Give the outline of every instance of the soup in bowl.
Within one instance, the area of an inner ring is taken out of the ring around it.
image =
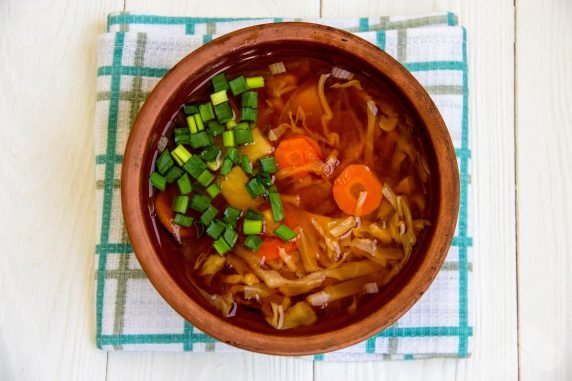
[[[458,177],[454,150],[440,115],[424,90],[402,66],[374,46],[343,31],[311,24],[287,23],[252,27],[224,36],[190,54],[161,80],[143,107],[128,142],[122,176],[122,198],[127,228],[136,254],[155,287],[182,316],[213,337],[246,349],[273,354],[307,354],[334,350],[362,340],[393,323],[421,296],[441,267],[454,232],[458,206]]]

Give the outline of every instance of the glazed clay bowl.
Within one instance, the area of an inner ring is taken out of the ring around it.
[[[240,30],[216,39],[191,53],[175,66],[157,85],[144,104],[132,129],[126,148],[121,179],[123,212],[130,240],[138,259],[153,285],[167,302],[181,315],[196,327],[220,341],[251,351],[281,355],[302,355],[329,352],[360,342],[388,327],[413,306],[427,289],[439,271],[448,251],[455,229],[459,204],[459,184],[457,164],[453,146],[445,125],[436,107],[424,89],[407,70],[387,54],[368,42],[343,31],[324,26],[305,23],[276,23],[256,26]],[[248,60],[275,60],[292,56],[324,58],[335,63],[340,62],[348,70],[361,73],[373,81],[382,81],[392,87],[417,120],[425,147],[432,175],[430,208],[432,225],[417,244],[411,258],[399,274],[372,299],[358,308],[355,313],[316,323],[312,326],[282,331],[276,330],[261,322],[224,317],[204,300],[162,245],[158,244],[155,231],[157,227],[149,211],[149,178],[158,141],[173,116],[191,93],[216,74]]]

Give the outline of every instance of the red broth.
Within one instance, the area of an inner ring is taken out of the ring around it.
[[[254,61],[239,65],[225,72],[227,79],[263,77],[265,86],[249,90],[257,94],[256,121],[247,123],[253,142],[235,145],[241,155],[246,155],[254,173],[246,173],[240,160],[232,164],[230,174],[220,175],[229,152],[220,135],[205,122],[203,131],[209,134],[209,145],[221,148],[208,171],[221,192],[208,200],[216,213],[215,221],[224,232],[220,237],[209,230],[213,222],[203,216],[205,212],[192,209],[194,196],[209,193],[184,165],[173,177],[188,176],[194,190],[184,197],[192,207],[175,206],[183,217],[192,217],[193,223],[188,227],[175,224],[174,198],[181,197],[181,189],[175,179],[163,192],[153,187],[150,203],[159,243],[167,249],[167,260],[175,262],[188,281],[212,306],[228,319],[261,321],[278,330],[301,328],[339,317],[341,313],[350,316],[369,299],[383,293],[388,283],[407,265],[431,223],[430,200],[430,170],[415,117],[411,115],[390,86],[372,82],[364,75],[349,72],[321,59],[292,57],[281,61],[286,71],[272,74],[268,65]],[[190,128],[183,105],[166,130],[168,153],[176,149],[175,134]],[[210,82],[189,96],[187,106],[210,103],[213,86]],[[248,113],[241,108],[242,95],[235,96],[227,89],[228,103],[237,122]],[[253,197],[245,183],[253,179],[262,184],[262,195]],[[249,238],[243,233],[245,219],[250,225],[262,226],[262,231]],[[277,169],[265,174],[258,159],[273,158]],[[224,210],[229,206],[240,210],[240,217],[235,221],[225,218]],[[204,148],[194,148],[183,142],[187,152],[199,158]],[[221,131],[230,131],[237,140],[236,127],[223,125]],[[276,231],[281,225],[286,226],[287,238]],[[256,222],[256,213],[247,212],[248,207],[258,212],[261,223]],[[275,201],[278,196],[282,206],[277,208]],[[200,223],[201,215],[208,224]]]

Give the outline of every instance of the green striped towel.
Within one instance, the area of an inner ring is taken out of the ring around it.
[[[262,23],[288,21],[310,21],[348,30],[375,44],[403,63],[427,89],[444,117],[456,148],[461,176],[461,209],[456,234],[445,264],[435,281],[418,303],[394,325],[364,342],[336,352],[307,357],[317,360],[336,360],[411,359],[433,357],[467,357],[470,353],[470,339],[472,335],[472,319],[469,287],[471,271],[470,257],[472,242],[469,220],[470,179],[469,162],[466,34],[464,28],[457,26],[457,16],[448,13],[401,17],[299,20],[282,18],[254,19],[232,19],[171,17],[119,13],[108,15],[107,32],[98,38],[97,99],[95,118],[97,207],[96,282],[96,341],[99,348],[107,350],[145,350],[213,352],[235,352],[239,350],[214,340],[184,320],[157,293],[142,270],[128,240],[122,216],[120,201],[120,175],[124,151],[130,128],[143,102],[160,79],[170,68],[191,51],[219,35],[239,28]]]

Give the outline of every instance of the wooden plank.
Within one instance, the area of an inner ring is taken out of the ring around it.
[[[471,143],[473,150],[472,161],[473,201],[475,242],[475,268],[473,290],[477,306],[473,356],[467,360],[442,359],[408,362],[380,362],[360,364],[330,363],[316,363],[315,368],[315,380],[328,380],[340,375],[362,380],[393,379],[498,379],[509,380],[518,378],[517,343],[516,279],[514,139],[514,51],[514,10],[512,1],[440,1],[420,0],[411,2],[322,0],[322,17],[347,17],[408,14],[449,10],[456,13],[467,30],[468,39]]]
[[[104,380],[107,355],[95,348],[94,264],[95,204],[94,180],[93,127],[95,99],[96,36],[103,31],[106,13],[122,8],[121,0],[106,0],[91,2],[61,1],[56,2],[34,1],[21,2],[8,0],[0,2],[0,50],[2,54],[2,69],[0,73],[0,181],[4,186],[0,196],[0,243],[0,379],[8,380]]]
[[[572,368],[569,363],[572,356],[572,267],[570,238],[572,234],[572,152],[572,111],[568,101],[572,98],[572,25],[569,20],[572,13],[572,2],[564,0],[538,3],[528,0],[518,0],[517,5],[517,28],[518,190],[518,242],[519,310],[521,377],[523,381],[540,379],[563,380],[572,380]]]

